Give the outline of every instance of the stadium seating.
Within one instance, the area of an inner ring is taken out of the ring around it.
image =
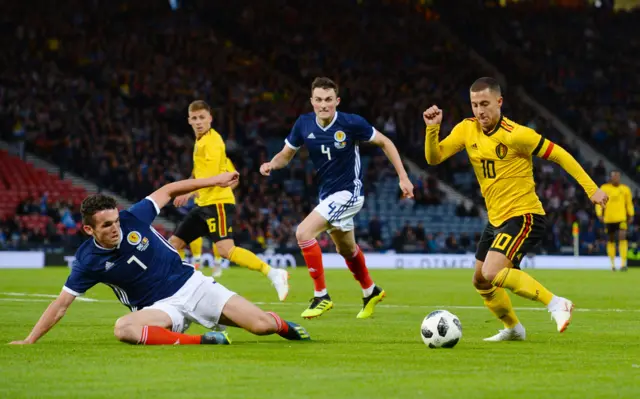
[[[14,232],[20,233],[46,235],[51,239],[59,238],[67,235],[72,236],[79,234],[81,226],[78,212],[80,204],[87,195],[85,188],[74,186],[69,180],[62,180],[56,175],[35,167],[30,163],[11,155],[4,150],[0,150],[0,205],[0,231],[10,219],[16,223],[17,231],[8,231],[7,236],[11,236]],[[71,217],[71,221],[65,221],[63,215],[67,209]],[[164,228],[160,225],[155,225],[156,229],[163,234],[167,234]],[[54,231],[46,231],[51,222],[55,227]],[[56,216],[54,221],[51,211]]]
[[[287,2],[284,12],[278,12],[266,2],[232,1],[222,14],[215,3],[200,4],[197,12],[185,10],[169,15],[163,2],[141,0],[125,10],[100,0],[80,13],[74,0],[56,3],[60,15],[79,13],[73,25],[66,26],[63,18],[53,18],[35,34],[48,62],[27,64],[18,56],[24,47],[22,41],[1,39],[7,54],[13,54],[1,84],[7,89],[0,108],[0,135],[11,140],[14,132],[26,131],[28,149],[135,201],[164,183],[191,175],[192,134],[184,122],[185,105],[194,98],[203,98],[214,106],[214,124],[227,138],[227,150],[243,177],[238,193],[238,215],[250,240],[295,245],[294,226],[313,204],[315,192],[308,162],[297,160],[290,170],[281,172],[280,180],[265,180],[256,173],[258,165],[278,150],[296,115],[308,109],[308,83],[318,73],[332,75],[343,87],[341,108],[363,114],[395,141],[404,154],[423,166],[423,125],[420,115],[424,106],[436,103],[445,109],[444,131],[449,130],[457,120],[470,114],[465,86],[483,71],[467,56],[467,49],[446,35],[435,15],[402,2],[346,2],[330,0],[320,10],[301,0]],[[371,195],[358,222],[364,227],[373,215],[382,219],[385,244],[388,248],[399,229],[420,219],[429,233],[478,233],[478,221],[454,218],[456,205],[441,199],[427,204],[403,204],[393,208],[380,206],[387,201],[398,201],[393,180],[377,179],[376,170],[364,180]],[[579,211],[593,219],[593,208],[564,174],[538,163],[538,192],[558,228],[547,250],[554,251],[571,243],[570,226]],[[429,167],[429,172],[473,199],[475,205],[482,205],[479,189],[463,152],[437,167]],[[508,96],[504,112],[513,119],[538,129],[584,162],[576,150],[529,109]],[[340,25],[353,27],[349,32],[336,31],[330,34],[312,23],[326,10],[332,10],[332,17],[319,20],[340,19]],[[67,35],[61,47],[53,39],[65,29],[84,31],[90,26],[93,37]],[[24,16],[27,22],[35,18],[23,4],[13,2],[5,13]],[[381,50],[362,52],[362,41],[383,43],[387,39],[402,45],[367,47]],[[46,75],[56,83],[56,96],[47,95]],[[586,164],[598,179],[603,179],[607,171]],[[271,225],[257,214],[264,213],[278,220]],[[375,152],[363,147],[363,159],[375,156]],[[62,110],[77,116],[73,120],[61,118]],[[30,97],[28,88],[44,94]],[[182,214],[169,210],[176,221]],[[362,18],[362,6],[367,8],[367,18]],[[43,1],[41,11],[52,7]],[[169,33],[172,40],[158,41]],[[108,23],[116,18],[121,24]]]

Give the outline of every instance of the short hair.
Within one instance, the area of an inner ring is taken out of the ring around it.
[[[327,90],[333,89],[335,92],[337,96],[339,91],[338,85],[335,82],[329,78],[325,77],[316,77],[313,81],[311,86],[311,90],[312,94],[315,88],[321,88]]]
[[[211,108],[205,101],[199,100],[198,100],[191,102],[188,108],[188,112],[193,112],[203,110],[205,110],[211,114]]]
[[[621,171],[618,169],[613,169],[610,171],[610,175],[611,175],[615,173],[621,174]]]
[[[103,194],[97,193],[89,196],[82,201],[80,209],[80,212],[82,216],[82,224],[87,225],[94,226],[94,215],[98,212],[104,210],[117,209],[117,204],[116,200],[112,197]]]
[[[501,95],[501,89],[500,85],[497,80],[491,77],[482,77],[478,79],[471,85],[470,90],[472,92],[478,92],[483,90],[488,89],[498,95]]]

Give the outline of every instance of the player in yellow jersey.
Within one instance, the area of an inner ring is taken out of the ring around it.
[[[434,105],[422,113],[426,126],[425,154],[428,164],[439,164],[459,151],[466,149],[486,202],[489,220],[478,245],[473,283],[488,309],[505,324],[505,328],[496,335],[484,340],[491,341],[524,340],[526,335],[524,328],[516,316],[509,297],[503,288],[508,288],[517,295],[544,303],[556,322],[558,331],[563,332],[570,323],[574,305],[570,300],[554,295],[531,276],[519,269],[519,264],[524,254],[539,244],[545,233],[545,213],[535,191],[532,156],[536,156],[556,162],[577,180],[593,202],[602,206],[606,205],[608,197],[593,181],[571,155],[530,128],[518,124],[504,117],[501,112],[503,100],[499,84],[492,78],[479,78],[470,88],[471,107],[476,118],[468,118],[457,124],[449,135],[441,143],[438,138],[443,111]]]
[[[197,270],[199,269],[201,260],[203,245],[203,237],[198,237],[189,244],[193,264]],[[214,263],[212,266],[212,276],[215,278],[222,276],[222,259],[216,245],[212,245],[212,249],[214,256]],[[235,167],[229,158],[227,158],[227,166],[226,170],[229,172],[236,171]],[[236,188],[239,182],[237,181],[230,186],[229,186],[232,190]],[[184,260],[184,250],[180,250],[179,253]]]
[[[605,225],[605,231],[608,236],[607,249],[607,253],[611,261],[612,270],[615,271],[615,258],[616,252],[615,241],[617,232],[619,243],[619,249],[621,260],[621,271],[627,271],[627,256],[628,248],[627,233],[628,225],[632,222],[634,215],[634,209],[631,191],[628,186],[620,182],[620,171],[612,171],[610,175],[610,181],[602,185],[601,189],[609,196],[610,200],[606,208],[596,205],[596,213],[598,217]]]
[[[174,205],[181,206],[187,203],[191,197],[195,197],[196,206],[191,210],[180,224],[169,241],[176,249],[183,250],[187,244],[200,237],[207,236],[214,242],[221,256],[240,266],[259,271],[270,279],[276,290],[281,301],[285,300],[289,290],[288,279],[288,271],[281,269],[272,268],[252,252],[236,246],[233,239],[233,219],[235,215],[235,197],[230,187],[220,188],[206,188],[179,197],[174,200]],[[224,141],[218,132],[211,127],[212,120],[211,109],[205,101],[195,101],[189,105],[188,114],[188,120],[195,133],[196,141],[193,155],[194,163],[192,178],[201,178],[214,176],[227,171],[228,165]]]

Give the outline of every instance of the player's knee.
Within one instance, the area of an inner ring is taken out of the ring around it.
[[[337,250],[340,255],[347,259],[351,259],[356,251],[356,246],[355,244],[353,245],[337,245]]]
[[[175,236],[172,236],[169,238],[169,242],[175,249],[180,250],[184,249],[186,246],[185,242],[181,239]]]
[[[315,237],[311,236],[311,235],[308,230],[303,227],[302,228],[302,224],[297,227],[296,232],[296,238],[298,242],[302,242],[314,239]]]
[[[231,255],[232,250],[236,247],[235,246],[231,246],[232,247],[217,247],[216,246],[218,255],[223,258],[228,259]]]
[[[486,263],[482,266],[481,274],[484,279],[484,280],[489,282],[493,281],[500,270],[499,270]]]
[[[114,329],[114,334],[117,339],[122,342],[132,343],[136,344],[139,340],[140,331],[137,331],[136,327],[124,317],[118,319],[115,324]]]
[[[266,335],[275,333],[277,330],[277,326],[275,323],[275,319],[270,315],[266,313],[263,313],[252,322],[248,330],[252,333],[256,335]]]
[[[483,290],[484,289],[490,289],[492,285],[491,284],[490,282],[485,279],[481,271],[477,270],[478,271],[475,271],[472,278],[472,282],[473,286],[477,289]]]

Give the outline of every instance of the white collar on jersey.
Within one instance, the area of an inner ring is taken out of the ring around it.
[[[107,251],[113,250],[114,248],[111,249],[105,248],[98,244],[94,237],[93,241],[94,245],[98,248]],[[123,233],[121,228],[120,230],[120,239],[115,249],[119,249],[121,244],[123,240]]]
[[[338,117],[338,113],[337,109],[333,119],[332,120],[326,127],[322,127],[316,115],[315,121],[318,127],[324,131],[326,131],[330,128],[332,127],[332,126],[336,121]]]

